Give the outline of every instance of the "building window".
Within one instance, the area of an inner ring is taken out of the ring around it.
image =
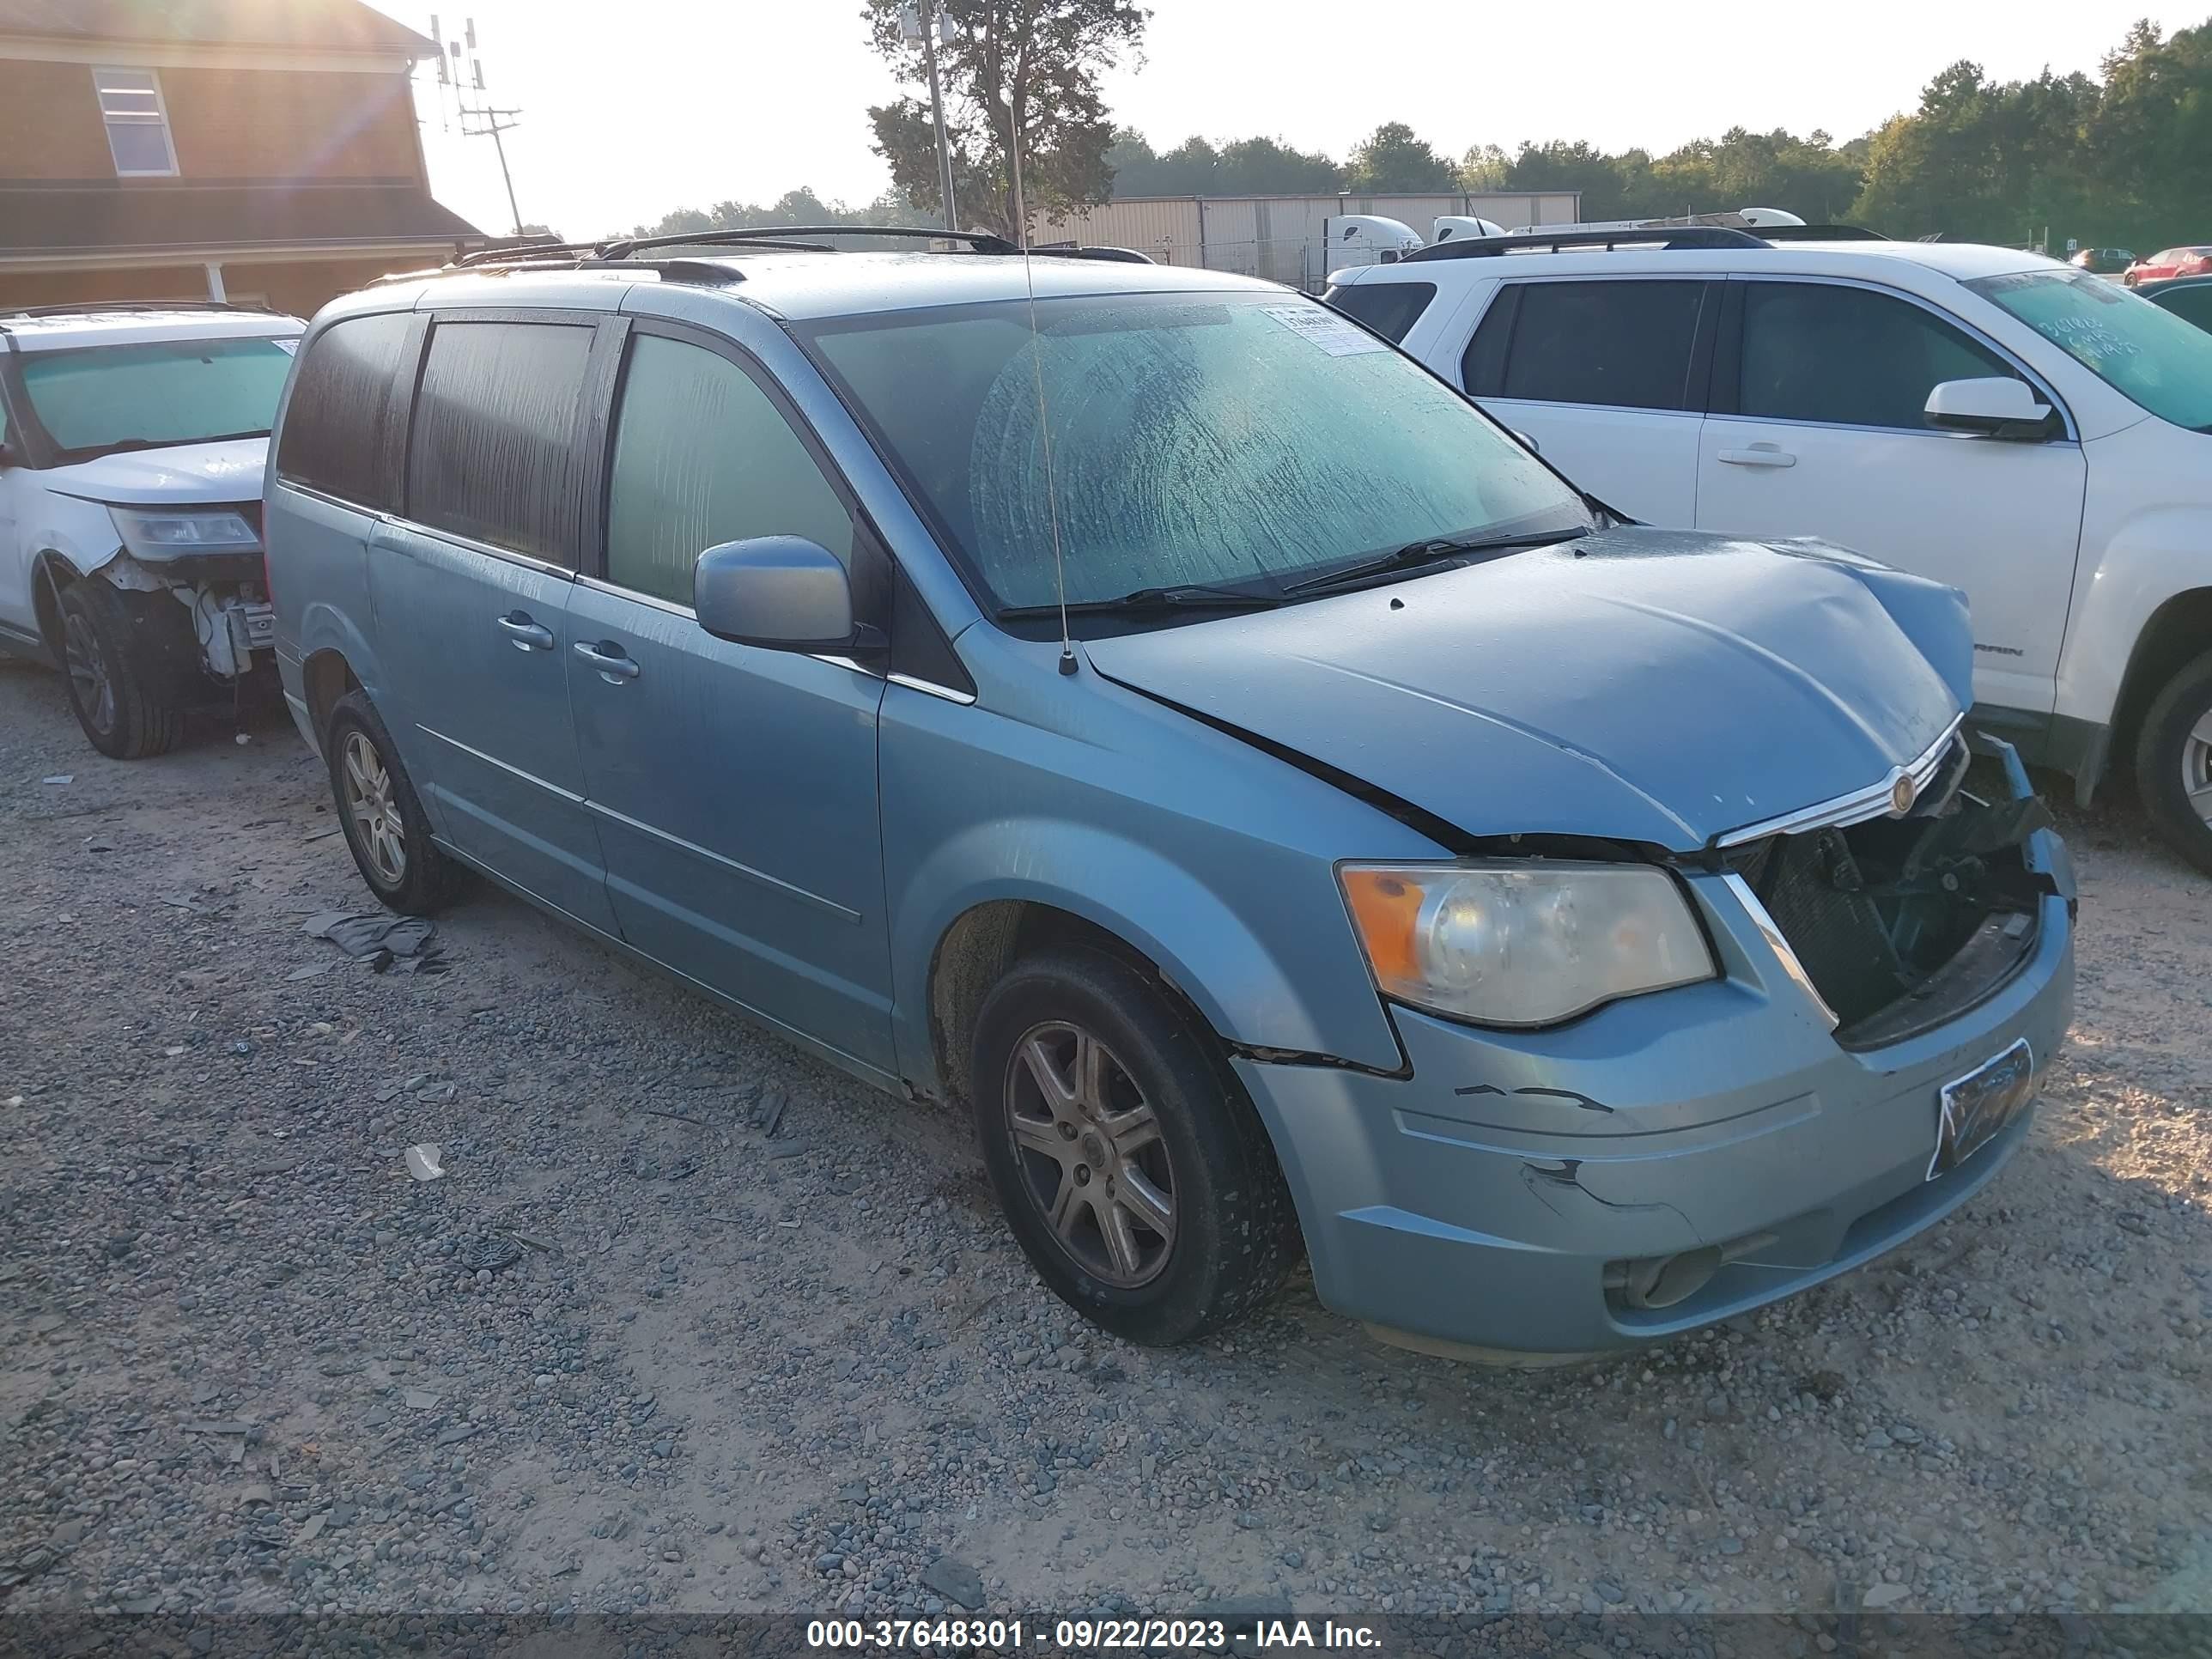
[[[176,176],[179,171],[157,76],[153,70],[96,67],[93,75],[117,174],[120,177]]]

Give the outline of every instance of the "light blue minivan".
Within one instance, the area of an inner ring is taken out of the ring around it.
[[[1358,325],[1301,295],[1234,275],[1016,251],[983,236],[949,251],[836,252],[814,234],[786,230],[541,252],[384,284],[325,308],[306,337],[272,444],[265,517],[280,665],[295,719],[325,758],[362,877],[394,909],[432,911],[474,870],[886,1091],[965,1106],[1011,1228],[1048,1285],[1103,1328],[1148,1344],[1203,1334],[1259,1305],[1304,1255],[1325,1304],[1416,1345],[1549,1354],[1597,1352],[1697,1326],[1806,1287],[1889,1249],[1962,1203],[2017,1149],[2069,1014],[2073,883],[2063,850],[2010,752],[1965,728],[1972,646],[1959,594],[1827,547],[1637,528],[1580,493],[1463,398]],[[1972,749],[2002,787],[1972,792]]]

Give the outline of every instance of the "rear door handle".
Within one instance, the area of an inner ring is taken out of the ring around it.
[[[1797,458],[1792,453],[1783,451],[1772,445],[1755,444],[1747,448],[1724,448],[1717,452],[1717,459],[1725,464],[1753,467],[1787,468],[1796,465]]]
[[[640,665],[627,656],[620,646],[611,641],[590,642],[579,641],[573,645],[574,651],[590,663],[607,684],[618,685],[637,679],[641,672]]]
[[[497,626],[507,634],[517,649],[526,652],[535,650],[550,650],[555,643],[554,635],[549,629],[534,622],[526,612],[517,610],[495,618]]]

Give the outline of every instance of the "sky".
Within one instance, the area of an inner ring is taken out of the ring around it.
[[[1379,9],[1316,0],[1154,0],[1140,58],[1117,67],[1106,83],[1113,117],[1166,149],[1195,131],[1215,141],[1261,133],[1340,157],[1382,121],[1399,120],[1454,157],[1474,144],[1582,137],[1610,150],[1639,144],[1656,154],[1735,125],[1854,137],[1917,105],[1920,87],[1954,60],[1971,58],[2000,80],[2087,70],[2146,13],[2169,30],[2204,21],[2209,0],[2174,10],[2141,0],[1887,0],[1692,8],[1674,0],[1583,0],[1574,6],[1398,0]],[[859,0],[464,0],[437,15],[449,40],[473,16],[489,98],[521,112],[505,140],[521,217],[577,238],[601,235],[716,200],[769,201],[799,185],[857,205],[888,186],[865,112],[900,90],[866,42]],[[487,232],[513,228],[490,139],[466,137],[427,66],[417,73],[417,100],[434,191]],[[427,33],[432,12],[397,0],[375,0],[389,14]]]

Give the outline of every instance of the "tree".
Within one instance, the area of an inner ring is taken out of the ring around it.
[[[1455,191],[1459,185],[1454,163],[1418,137],[1404,123],[1392,122],[1382,125],[1352,150],[1343,188],[1348,192],[1364,194]]]
[[[1018,146],[1025,208],[1032,218],[1064,216],[1072,208],[1108,200],[1113,175],[1108,155],[1117,138],[1106,113],[1100,82],[1103,72],[1139,46],[1150,14],[1132,0],[938,0],[952,26],[952,39],[937,50],[958,212],[963,222],[1015,240],[1024,233],[1016,204],[1014,152]],[[926,93],[869,109],[877,151],[889,162],[895,188],[920,208],[941,210],[935,134]],[[866,0],[863,14],[873,46],[909,84],[924,82],[921,49],[900,39],[900,0]]]
[[[1156,153],[1142,135],[1126,129],[1117,132],[1106,158],[1113,170],[1112,192],[1115,198],[1178,195],[1255,195],[1331,193],[1340,188],[1342,168],[1326,154],[1303,152],[1275,137],[1256,137],[1224,142],[1219,147],[1195,135],[1164,154]]]
[[[708,209],[684,208],[671,211],[655,223],[636,226],[624,234],[637,237],[687,234],[720,228],[780,225],[854,225],[919,226],[938,222],[918,211],[896,192],[886,193],[861,209],[849,208],[841,203],[826,203],[808,187],[786,192],[774,204],[763,205],[726,199]],[[884,238],[883,246],[896,246]]]

